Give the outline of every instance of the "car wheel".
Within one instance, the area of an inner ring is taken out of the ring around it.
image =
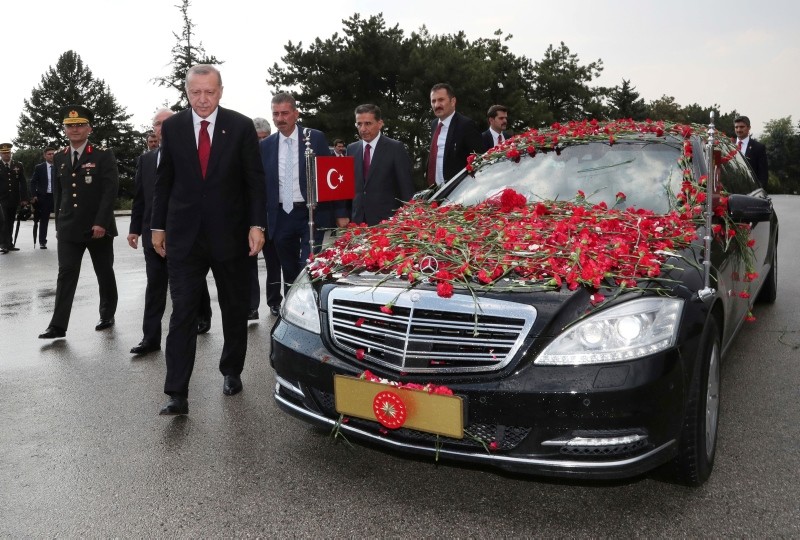
[[[757,298],[758,302],[770,303],[774,303],[777,297],[777,247],[773,249],[773,255],[771,268],[765,279]]]
[[[675,479],[680,483],[691,486],[700,486],[707,480],[713,467],[717,439],[720,399],[720,341],[718,327],[712,316],[709,320],[703,333],[701,350],[695,362],[682,431],[679,442],[679,453],[673,462]]]

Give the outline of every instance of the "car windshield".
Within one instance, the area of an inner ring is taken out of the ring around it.
[[[588,201],[596,204],[603,201],[610,206],[614,205],[620,192],[627,198],[621,206],[650,209],[657,213],[667,213],[670,209],[671,194],[678,193],[682,179],[682,171],[678,163],[681,152],[681,142],[661,139],[640,141],[619,141],[612,145],[605,142],[594,142],[568,146],[557,152],[538,153],[534,158],[523,156],[518,164],[508,159],[481,167],[474,177],[466,176],[451,190],[444,190],[445,204],[475,205],[506,188],[510,188],[526,196],[531,203],[540,200],[572,200],[579,190],[583,191]]]

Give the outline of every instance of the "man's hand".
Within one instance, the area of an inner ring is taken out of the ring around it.
[[[249,233],[249,245],[250,249],[249,256],[254,256],[258,254],[262,249],[265,243],[264,232],[260,228],[256,227],[251,227]]]
[[[93,239],[97,239],[102,238],[104,235],[105,237],[106,229],[98,225],[94,225],[91,230],[92,230],[92,237]]]
[[[152,230],[152,241],[153,247],[157,254],[163,257],[166,257],[165,236],[165,231],[158,231]]]
[[[135,234],[129,234],[127,237],[128,244],[134,249],[138,249],[138,243],[139,235]]]
[[[337,227],[342,228],[346,227],[349,224],[350,220],[348,217],[337,217],[336,220]]]

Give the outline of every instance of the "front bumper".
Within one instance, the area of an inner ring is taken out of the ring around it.
[[[466,402],[464,439],[453,439],[407,429],[386,430],[377,422],[351,418],[342,423],[334,407],[333,374],[359,376],[365,368],[391,379],[397,377],[351,359],[338,357],[320,337],[280,320],[273,331],[271,362],[276,371],[275,400],[283,410],[313,424],[339,429],[349,439],[365,441],[402,452],[490,465],[505,470],[551,476],[604,479],[636,476],[654,468],[675,456],[683,415],[684,392],[683,357],[694,357],[676,349],[653,357],[623,364],[587,367],[561,366],[535,366],[530,362],[512,362],[504,372],[490,375],[408,380],[447,385]]]

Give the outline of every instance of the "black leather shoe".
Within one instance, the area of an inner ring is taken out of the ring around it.
[[[40,247],[40,249],[47,249],[47,246],[43,244],[41,244]]]
[[[270,306],[270,309],[271,315],[276,317],[280,315],[280,306]]]
[[[161,348],[160,344],[152,343],[148,343],[143,340],[138,345],[133,347],[130,351],[131,354],[139,355],[143,355],[152,352],[160,350]]]
[[[241,380],[239,376],[231,375],[227,375],[224,377],[223,392],[224,394],[230,396],[234,395],[242,391],[243,387]]]
[[[160,410],[159,415],[185,415],[189,413],[188,400],[186,397],[172,396],[169,400]]]
[[[54,326],[51,326],[46,329],[44,333],[43,333],[38,336],[41,339],[49,339],[62,338],[66,336],[66,332],[62,329]]]
[[[114,326],[115,322],[114,318],[110,318],[112,319],[100,319],[95,327],[95,331],[100,331],[111,327]]]
[[[210,330],[211,326],[211,321],[209,320],[202,319],[198,319],[198,325],[197,332],[198,334],[202,334],[206,333]]]
[[[258,310],[251,310],[248,315],[248,320],[257,320],[259,319],[259,315]]]
[[[13,245],[10,249],[9,247],[9,251],[20,251],[20,248],[18,248],[14,246]]]

